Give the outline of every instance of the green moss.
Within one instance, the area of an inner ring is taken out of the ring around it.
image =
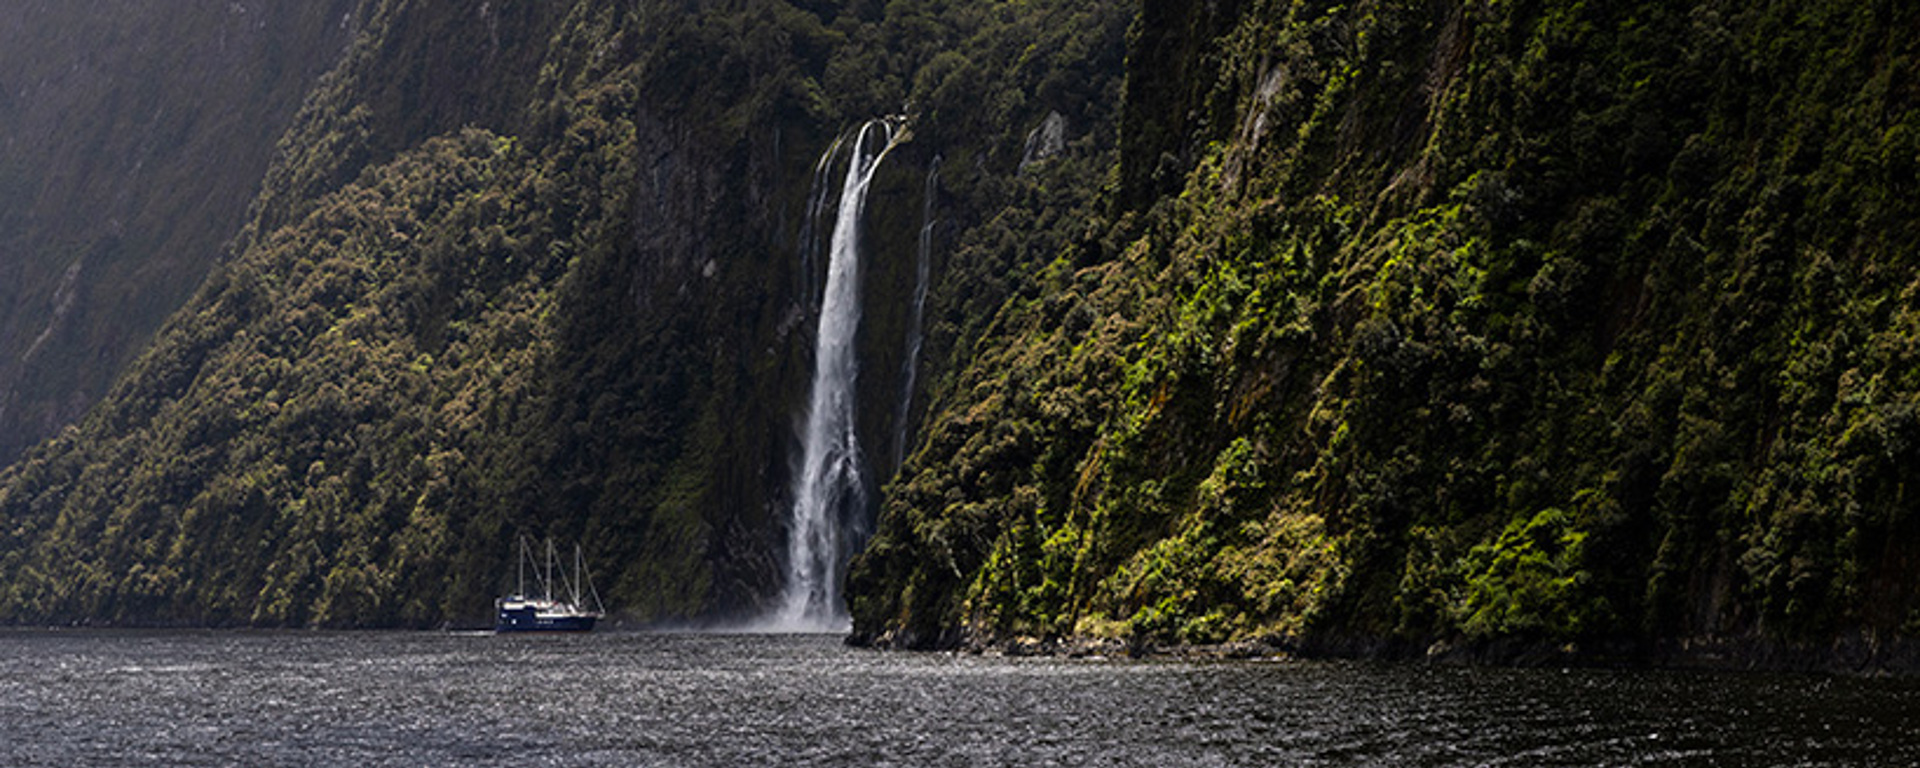
[[[779,589],[785,480],[793,415],[804,401],[810,339],[796,245],[817,156],[847,124],[908,109],[917,137],[890,158],[871,202],[863,362],[861,436],[876,458],[890,453],[925,169],[936,154],[948,157],[937,198],[940,278],[928,300],[925,378],[946,377],[1001,304],[1080,234],[1109,153],[1127,9],[1120,3],[955,4],[903,2],[840,14],[765,0],[704,9],[583,2],[497,4],[479,14],[443,3],[370,4],[337,66],[305,99],[228,258],[84,423],[0,476],[0,513],[14,582],[0,598],[0,620],[430,626],[483,620],[520,534],[581,540],[609,604],[632,620],[673,621],[751,613]],[[1016,176],[1025,133],[1052,111],[1071,122],[1068,151]],[[1007,462],[1033,462],[1031,431],[1006,425],[980,449]],[[955,539],[957,558],[976,558],[989,540]]]
[[[982,523],[971,535],[997,544],[992,556],[959,561],[952,582],[1029,585],[1028,589],[973,589],[966,612],[875,614],[871,632],[897,621],[995,634],[1007,605],[1036,626],[1183,643],[1279,632],[1300,639],[1528,638],[1545,641],[1743,634],[1785,639],[1905,631],[1914,568],[1882,543],[1914,531],[1913,499],[1897,476],[1911,458],[1912,347],[1906,240],[1913,233],[1909,133],[1913,43],[1897,35],[1912,13],[1829,4],[1574,6],[1510,3],[1474,8],[1249,4],[1236,13],[1143,24],[1134,31],[1113,219],[1073,257],[1081,282],[1039,277],[1040,293],[1004,304],[907,471],[914,483],[890,495],[882,540],[901,518],[939,527],[950,510],[990,506],[1010,487],[1034,488],[1061,523]],[[1024,455],[1056,456],[1044,465],[994,464],[942,437],[957,425],[1050,424],[1060,415],[984,382],[993,379],[1100,393],[1068,414],[1091,431],[1038,429]],[[1054,541],[1075,541],[1071,573],[1039,574]],[[886,556],[911,563],[916,550],[900,545]]]

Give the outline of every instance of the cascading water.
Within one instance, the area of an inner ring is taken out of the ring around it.
[[[904,464],[913,392],[916,385],[918,360],[922,344],[924,311],[930,273],[932,235],[936,222],[933,217],[941,156],[936,155],[929,165],[923,189],[922,223],[917,244],[916,281],[902,368],[902,384],[899,405],[896,413],[893,467],[896,472]]]
[[[896,120],[871,120],[858,130],[842,187],[830,243],[828,274],[818,319],[814,371],[803,433],[801,467],[794,486],[786,589],[771,628],[783,631],[843,631],[848,622],[839,591],[839,575],[857,532],[855,524],[865,505],[861,454],[857,438],[854,396],[858,369],[853,342],[859,319],[860,224],[870,183],[882,159],[904,137]],[[838,148],[838,141],[821,162],[828,163]]]
[[[800,236],[800,283],[797,287],[804,301],[810,303],[820,301],[817,262],[819,258],[821,242],[820,223],[824,213],[829,209],[831,190],[830,178],[833,162],[843,149],[846,138],[844,134],[835,139],[816,162]]]

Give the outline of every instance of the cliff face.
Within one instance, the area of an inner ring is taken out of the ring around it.
[[[755,615],[779,592],[795,425],[810,373],[814,298],[825,264],[805,256],[817,160],[844,128],[907,108],[916,137],[890,157],[870,199],[859,426],[870,478],[883,478],[924,399],[901,416],[905,342],[923,212],[938,212],[931,235],[946,243],[928,298],[923,381],[937,376],[1060,238],[1048,225],[1082,217],[1110,155],[1127,14],[1115,4],[809,3],[654,4],[395,1],[363,6],[355,42],[306,100],[226,261],[79,427],[37,448],[0,478],[0,570],[17,575],[0,594],[0,616],[11,621],[384,626],[484,621],[519,534],[582,540],[606,601],[628,619],[659,621]],[[1027,134],[1054,116],[1057,155],[1021,166]],[[926,169],[946,158],[930,209]]]
[[[1666,642],[1824,648],[1845,637],[1867,656],[1910,644],[1916,625],[1915,498],[1904,478],[1918,465],[1915,262],[1919,14],[1892,3],[1632,3],[1565,7],[1550,3],[1221,3],[1187,16],[1150,1],[1141,14],[1188,22],[1140,25],[1132,37],[1115,221],[1040,274],[1038,297],[1006,306],[888,495],[878,535],[852,574],[857,639],[908,646],[1074,636],[1154,643],[1274,638],[1307,648],[1423,649],[1435,641],[1644,648]]]
[[[182,5],[104,0],[14,3],[0,21],[0,463],[10,463],[25,449],[79,418],[205,276],[241,223],[273,151],[276,134],[287,125],[315,78],[335,62],[355,26],[354,2],[285,2],[273,0]]]
[[[583,540],[607,602],[642,622],[753,616],[778,593],[824,261],[815,248],[836,166],[821,156],[850,126],[905,111],[913,138],[887,158],[869,199],[855,419],[876,534],[846,581],[858,641],[909,646],[1077,637],[1147,644],[1269,639],[1310,649],[1419,650],[1440,644],[1652,650],[1664,643],[1805,650],[1844,641],[1870,659],[1908,648],[1920,623],[1909,468],[1920,464],[1915,256],[1920,185],[1920,14],[1892,3],[1281,3],[605,2],[370,0],[344,13],[353,40],[303,103],[222,263],[85,419],[0,474],[0,620],[411,626],[482,620],[519,533]],[[13,265],[45,313],[75,318],[97,258]],[[922,233],[932,260],[919,357],[910,358]],[[0,168],[0,195],[58,201]],[[0,127],[23,125],[22,100],[9,96]]]

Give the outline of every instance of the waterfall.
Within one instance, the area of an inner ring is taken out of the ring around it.
[[[803,301],[811,304],[820,300],[817,263],[821,244],[820,222],[829,207],[831,189],[831,170],[834,160],[842,151],[846,138],[844,134],[836,138],[816,162],[800,234],[799,249],[801,255],[799,293]]]
[[[869,186],[882,159],[903,137],[895,121],[875,119],[858,129],[842,186],[830,242],[828,273],[819,311],[813,375],[802,437],[802,461],[794,486],[786,588],[772,628],[787,631],[841,631],[848,620],[840,595],[840,578],[866,503],[856,425],[855,386],[858,371],[854,344],[859,318],[860,223]],[[838,148],[838,141],[821,161],[827,165]]]
[[[902,383],[899,404],[896,414],[896,431],[894,445],[893,469],[897,472],[904,463],[911,412],[912,397],[916,385],[918,361],[922,344],[924,311],[930,273],[932,235],[936,222],[934,218],[939,169],[943,157],[936,155],[929,164],[923,188],[922,226],[919,232],[916,263],[916,280],[901,376]]]

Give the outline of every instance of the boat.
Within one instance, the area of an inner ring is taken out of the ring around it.
[[[551,540],[545,541],[544,562],[535,564],[537,595],[526,590],[526,570],[533,559],[528,540],[524,536],[520,538],[516,572],[516,588],[514,593],[496,600],[496,632],[589,632],[604,615],[604,608],[586,573],[580,548],[575,545],[573,574],[569,576],[563,566],[555,579],[555,550]],[[591,607],[584,601],[591,597]]]

